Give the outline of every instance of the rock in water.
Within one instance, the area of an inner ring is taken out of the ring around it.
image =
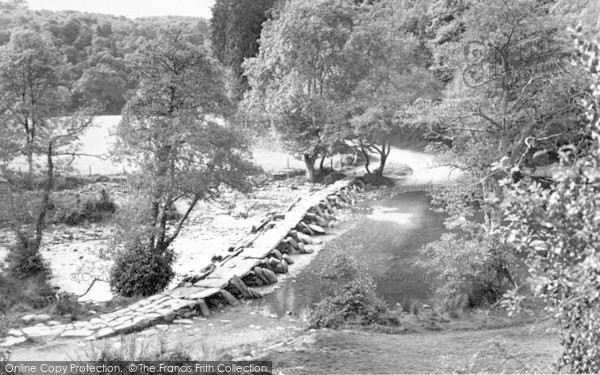
[[[321,226],[314,224],[308,224],[309,228],[316,233],[321,235],[326,234],[326,232]]]
[[[289,256],[284,254],[283,259],[288,265],[293,265],[294,263],[293,259]]]
[[[277,283],[277,278],[276,274],[273,271],[266,269],[263,270],[265,276],[268,278],[270,283],[272,284]]]

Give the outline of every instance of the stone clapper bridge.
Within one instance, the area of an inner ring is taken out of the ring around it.
[[[0,346],[9,346],[23,342],[30,338],[50,336],[77,337],[93,340],[142,330],[157,324],[173,322],[176,318],[187,318],[198,315],[210,316],[210,306],[223,302],[233,305],[239,305],[241,299],[259,298],[263,295],[253,288],[277,283],[277,274],[286,273],[293,261],[287,254],[294,252],[299,253],[309,253],[313,252],[309,245],[315,242],[311,236],[325,234],[325,230],[335,218],[335,209],[353,205],[364,190],[365,185],[359,178],[345,178],[298,201],[288,208],[286,213],[272,214],[263,219],[258,226],[253,227],[249,236],[235,246],[230,248],[230,253],[216,265],[209,266],[200,274],[188,277],[175,288],[141,300],[129,306],[94,318],[90,320],[55,326],[38,325],[9,331],[9,335]]]

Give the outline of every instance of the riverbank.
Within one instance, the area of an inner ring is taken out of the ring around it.
[[[556,333],[544,323],[498,329],[421,332],[396,335],[347,329],[338,331],[321,330],[304,334],[294,340],[262,353],[257,358],[273,361],[278,374],[294,375],[307,374],[382,374],[419,373],[551,373],[554,360],[560,353],[561,349]]]

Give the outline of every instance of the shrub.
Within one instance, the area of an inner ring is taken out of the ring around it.
[[[82,204],[80,196],[71,196],[54,204],[52,208],[53,213],[51,221],[54,223],[62,223],[73,226],[88,222],[100,222],[116,212],[117,206],[106,191],[102,189],[100,197],[89,197]]]
[[[363,183],[367,184],[368,185],[393,187],[395,183],[394,180],[384,176],[378,176],[375,174],[365,174],[364,176],[360,177]]]
[[[87,314],[87,310],[83,304],[79,302],[77,296],[69,293],[61,293],[57,296],[56,301],[53,307],[54,313],[61,316],[67,315],[71,315],[71,320],[77,320],[81,317]]]
[[[586,95],[580,95],[580,104],[585,110],[586,125],[582,128],[584,137],[595,140],[589,147],[581,147],[577,143],[563,146],[560,150],[560,170],[552,175],[552,184],[545,186],[534,179],[526,178],[516,182],[508,181],[507,192],[503,207],[507,223],[503,229],[508,240],[524,258],[530,273],[529,281],[536,295],[544,300],[548,309],[560,324],[563,351],[557,365],[559,371],[569,373],[600,373],[600,367],[600,207],[600,180],[597,173],[600,157],[598,140],[600,135],[600,73],[598,66],[600,55],[600,44],[582,39],[582,31],[580,25],[573,33],[576,62],[589,73],[592,83]],[[507,302],[518,308],[519,298]]]
[[[174,276],[172,265],[175,255],[172,249],[168,248],[161,252],[151,251],[143,233],[125,244],[124,249],[117,253],[110,274],[110,283],[111,289],[120,295],[127,297],[136,296],[148,296],[156,293],[164,289]]]
[[[29,311],[29,310],[42,308],[50,304],[54,291],[47,281],[48,277],[46,273],[42,273],[23,279],[18,279],[10,274],[6,275],[0,274],[0,314],[8,312],[12,310],[22,310]]]
[[[387,309],[386,305],[381,300],[376,297],[373,284],[366,283],[363,281],[352,281],[337,288],[335,294],[327,297],[316,305],[311,313],[310,322],[310,328],[338,328],[346,324],[353,324],[368,325],[377,323],[380,317]]]
[[[369,325],[374,324],[392,324],[398,321],[385,316],[388,311],[386,304],[375,295],[375,282],[358,263],[354,258],[342,253],[335,253],[332,260],[320,271],[319,276],[328,282],[323,289],[327,296],[312,309],[310,319],[310,328],[338,328],[347,324]]]
[[[16,243],[9,247],[9,251],[5,260],[8,266],[8,272],[12,275],[19,279],[27,278],[34,275],[43,274],[49,274],[49,268],[47,264],[44,260],[39,250],[39,247],[34,238],[30,238],[23,234],[19,234]]]
[[[446,311],[476,307],[495,302],[510,288],[512,279],[507,267],[510,262],[503,256],[504,252],[497,250],[491,239],[461,238],[454,234],[447,233],[439,240],[426,245],[420,251],[427,259],[420,262],[423,267],[429,270],[431,278],[434,282],[434,300],[439,309]]]
[[[324,184],[329,185],[334,183],[339,180],[343,179],[347,177],[344,173],[336,171],[331,171],[323,177],[322,182]]]

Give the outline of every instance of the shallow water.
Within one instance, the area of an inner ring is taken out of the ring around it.
[[[411,192],[398,194],[384,200],[362,202],[355,210],[360,216],[346,233],[328,243],[308,266],[303,269],[296,278],[284,280],[274,292],[255,302],[259,306],[279,316],[290,313],[304,317],[308,315],[311,305],[319,301],[324,297],[322,291],[327,280],[318,277],[319,271],[331,258],[333,253],[338,250],[347,252],[359,261],[376,281],[376,293],[391,305],[399,303],[406,309],[413,303],[426,303],[431,295],[431,285],[430,278],[416,262],[419,258],[419,249],[425,244],[439,239],[443,230],[442,216],[430,210],[430,200],[426,193]]]

